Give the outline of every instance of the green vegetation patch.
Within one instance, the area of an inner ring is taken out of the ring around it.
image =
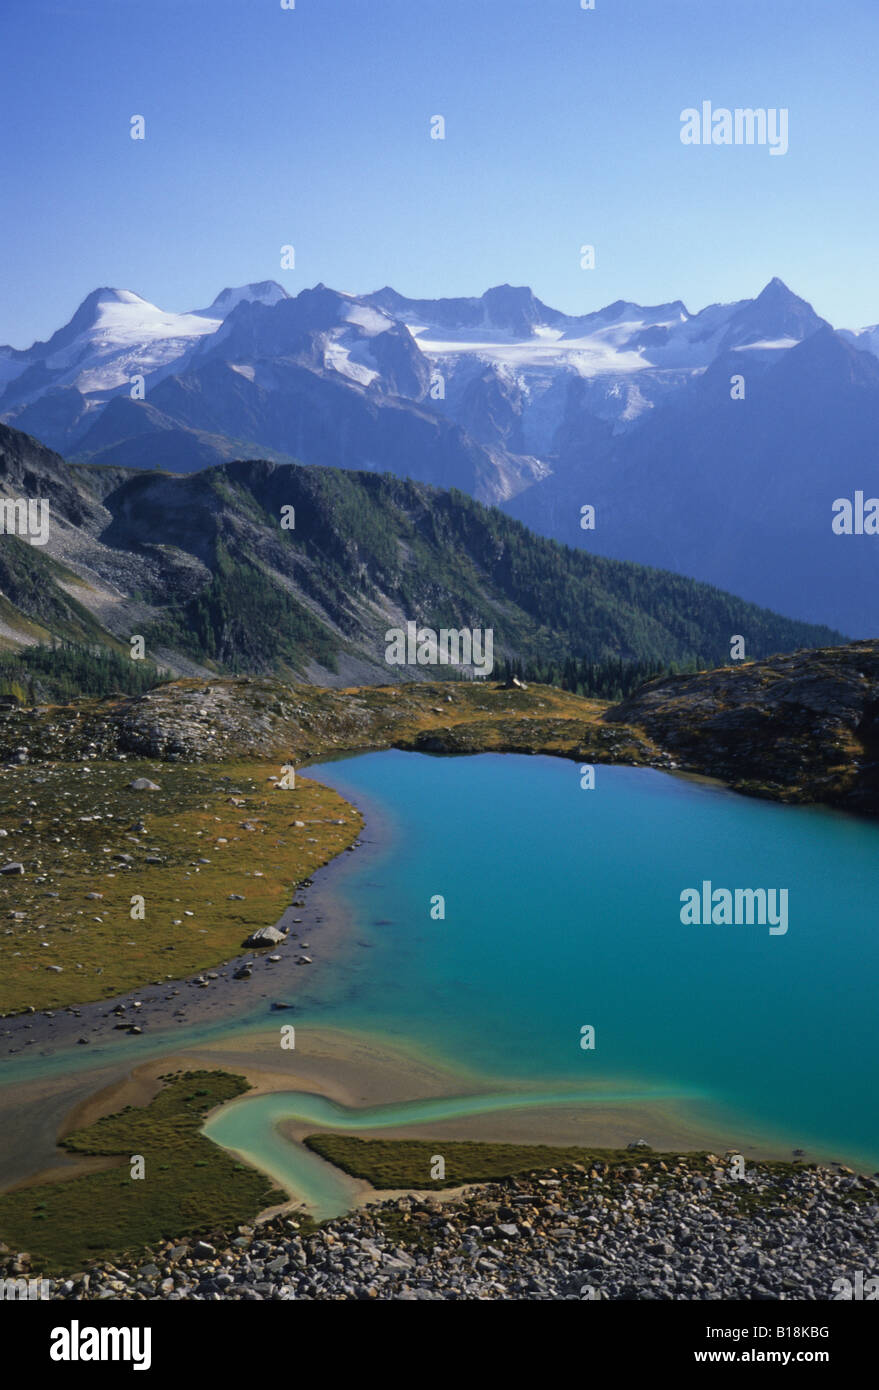
[[[81,1270],[92,1261],[131,1259],[135,1261],[164,1239],[188,1237],[249,1222],[263,1209],[287,1199],[265,1176],[240,1162],[199,1133],[207,1112],[250,1089],[244,1077],[226,1073],[194,1071],[163,1076],[164,1086],[152,1102],[143,1108],[127,1108],[67,1137],[60,1145],[75,1154],[120,1156],[118,1167],[44,1185],[25,1187],[0,1195],[0,1236],[9,1247],[30,1252],[32,1269],[51,1274]],[[132,1178],[130,1160],[137,1154],[146,1162],[144,1179]]]
[[[633,1179],[661,1185],[675,1181],[673,1170],[707,1175],[721,1163],[717,1156],[700,1150],[685,1153],[653,1151],[649,1148],[621,1149],[437,1140],[367,1139],[337,1134],[317,1133],[304,1138],[305,1145],[329,1162],[354,1177],[367,1181],[377,1189],[439,1189],[530,1175],[584,1172],[596,1167],[611,1181]],[[777,1204],[786,1180],[806,1166],[782,1160],[762,1160],[756,1165],[778,1185],[759,1204]],[[440,1153],[445,1161],[445,1178],[431,1179],[432,1159]],[[730,1188],[736,1200],[757,1202],[756,1195],[733,1183]]]
[[[297,885],[354,841],[363,826],[361,815],[334,791],[298,775],[292,788],[276,790],[281,764],[159,764],[152,762],[24,765],[5,771],[0,792],[1,862],[22,862],[25,873],[0,876],[0,1013],[52,1008],[109,998],[144,985],[179,978],[241,955],[244,941],[256,928],[274,924],[291,901]],[[143,778],[156,783],[158,790],[131,790],[130,782]]]
[[[0,593],[6,603],[30,620],[30,624],[22,624],[20,620],[13,620],[14,627],[46,636],[50,634],[73,643],[94,643],[122,650],[122,644],[111,637],[84,605],[69,595],[63,585],[71,585],[83,590],[87,587],[76,574],[18,536],[4,535],[0,541]]]
[[[610,1170],[643,1162],[642,1151],[473,1141],[364,1139],[336,1134],[312,1134],[303,1141],[314,1152],[352,1176],[365,1180],[378,1189],[440,1189],[554,1170],[589,1167],[600,1161]],[[432,1158],[440,1152],[445,1162],[445,1178],[431,1179]],[[650,1154],[657,1163],[677,1159],[675,1155]],[[698,1159],[698,1155],[687,1155],[690,1160]]]
[[[156,686],[163,679],[154,664],[146,661],[132,661],[128,654],[101,647],[91,648],[67,642],[56,643],[53,638],[52,644],[29,646],[21,651],[0,653],[0,697],[10,696],[21,704],[48,701],[59,703],[73,700],[81,695],[100,697],[123,694],[139,695]]]
[[[192,598],[168,608],[162,618],[146,626],[145,634],[150,645],[170,645],[197,659],[208,659],[233,672],[258,670],[266,664],[265,652],[273,653],[275,664],[301,671],[312,658],[331,670],[336,670],[338,644],[325,625],[317,620],[303,603],[290,594],[256,564],[244,559],[236,561],[219,545],[216,569],[208,586]]]

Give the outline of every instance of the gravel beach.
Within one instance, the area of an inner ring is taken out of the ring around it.
[[[559,1300],[828,1300],[845,1297],[845,1279],[855,1291],[879,1266],[879,1180],[856,1175],[844,1167],[803,1168],[782,1176],[761,1164],[749,1167],[743,1180],[731,1178],[722,1158],[636,1161],[611,1175],[602,1165],[486,1184],[438,1199],[415,1194],[378,1202],[316,1228],[295,1215],[278,1216],[257,1226],[210,1234],[203,1240],[164,1243],[135,1268],[102,1264],[49,1283],[46,1296],[58,1300]],[[6,1277],[27,1276],[29,1257],[6,1255]]]

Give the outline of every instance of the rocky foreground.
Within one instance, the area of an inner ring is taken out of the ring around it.
[[[50,1283],[49,1297],[64,1300],[351,1300],[624,1300],[827,1300],[846,1296],[835,1281],[847,1280],[854,1290],[878,1270],[879,1182],[844,1169],[749,1165],[744,1179],[731,1178],[729,1160],[705,1159],[649,1160],[611,1173],[604,1164],[468,1188],[448,1201],[415,1194],[377,1203],[315,1228],[307,1220],[284,1216],[200,1241],[164,1244],[137,1267],[104,1264]],[[7,1277],[31,1273],[27,1255],[6,1259]]]
[[[789,802],[822,802],[861,814],[879,814],[879,642],[863,641],[842,646],[775,656],[766,660],[648,682],[604,715],[604,720],[633,727],[656,744],[682,768],[722,779],[739,791]]]
[[[269,677],[171,681],[140,696],[82,700],[72,707],[0,708],[0,763],[85,763],[139,758],[189,764],[233,760],[290,760],[298,765],[329,755],[383,748],[457,755],[482,752],[543,753],[592,764],[621,764],[715,776],[740,792],[793,803],[825,803],[860,814],[879,815],[879,642],[867,641],[789,654],[650,681],[614,707],[550,687],[507,682],[441,682],[340,690],[288,685]]]

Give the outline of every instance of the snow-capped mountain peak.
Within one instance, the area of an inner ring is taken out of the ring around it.
[[[222,290],[209,308],[182,313],[165,311],[134,291],[103,286],[87,295],[68,322],[46,342],[36,342],[29,350],[0,349],[0,412],[11,407],[10,393],[18,410],[29,407],[46,392],[72,388],[88,399],[84,409],[90,414],[113,394],[130,388],[136,376],[156,382],[183,363],[199,339],[215,334],[230,313],[247,301],[272,306],[288,298],[285,289],[272,280]]]
[[[226,287],[219,293],[207,308],[192,311],[192,313],[203,317],[222,320],[243,301],[273,305],[289,297],[286,290],[274,280],[249,283],[240,287]]]
[[[37,434],[58,449],[75,447],[113,396],[149,399],[164,380],[227,365],[271,393],[277,389],[274,365],[282,361],[346,386],[414,402],[460,423],[484,442],[517,440],[514,451],[538,458],[554,453],[558,436],[586,411],[616,432],[627,430],[642,416],[728,353],[745,354],[749,371],[761,371],[828,324],[776,276],[753,299],[712,304],[693,314],[680,299],[649,306],[622,299],[587,313],[568,314],[544,304],[528,286],[496,285],[478,296],[413,300],[388,287],[367,295],[345,294],[319,283],[292,296],[273,279],[223,289],[207,307],[182,313],[165,311],[134,291],[105,286],[92,291],[53,337],[24,350],[0,347],[0,419]],[[879,349],[879,329],[839,335],[860,349]],[[141,378],[144,397],[133,386]]]

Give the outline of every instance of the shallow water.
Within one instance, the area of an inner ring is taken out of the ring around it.
[[[596,1099],[591,1093],[567,1090],[559,1093],[534,1091],[515,1097],[509,1093],[451,1096],[352,1109],[337,1104],[323,1096],[307,1092],[278,1092],[240,1099],[221,1108],[206,1122],[203,1132],[213,1141],[251,1161],[305,1203],[316,1220],[337,1216],[350,1207],[352,1185],[340,1172],[299,1143],[288,1140],[277,1129],[282,1121],[299,1121],[318,1131],[366,1132],[373,1137],[386,1129],[526,1108],[590,1103]],[[659,1093],[638,1094],[627,1092],[602,1094],[602,1102],[662,1099]],[[425,1172],[425,1187],[431,1186]],[[436,1140],[440,1152],[443,1141]]]

